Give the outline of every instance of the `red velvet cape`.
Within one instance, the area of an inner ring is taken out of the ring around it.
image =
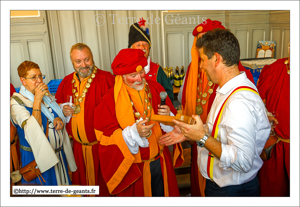
[[[90,88],[88,88],[88,92],[86,93],[86,97],[84,113],[84,123],[86,127],[85,129],[87,136],[89,142],[93,142],[97,140],[94,130],[94,110],[100,102],[102,97],[107,93],[109,89],[113,87],[114,83],[114,77],[111,73],[98,69],[96,75],[91,84]],[[86,185],[86,172],[82,149],[82,144],[73,139],[74,142],[73,147],[74,155],[77,166],[77,170],[72,173],[72,185]],[[62,103],[69,102],[68,95],[72,95],[72,86],[73,72],[63,79],[61,83],[58,88],[55,98],[57,99],[57,103]],[[95,182],[98,186],[101,175],[100,170],[98,151],[98,144],[92,146],[93,155],[95,172]],[[68,124],[67,122],[66,128],[69,135],[73,137],[71,125],[72,117]],[[104,191],[105,190],[100,190],[100,196]]]
[[[103,135],[109,137],[115,132],[121,128],[116,117],[114,95],[114,91],[112,88],[103,99],[99,106],[95,110],[95,130],[103,132]],[[112,193],[117,196],[144,196],[143,180],[142,177],[144,162],[140,163],[132,163],[132,164],[121,182]],[[111,145],[103,146],[100,141],[99,150],[99,155],[102,172],[106,184],[114,174],[124,159],[121,149],[116,145]],[[169,194],[171,196],[179,196],[179,190],[174,170],[172,165],[172,161],[168,147],[164,147],[163,151],[165,159],[167,170]],[[152,96],[152,104],[155,114],[157,114],[158,107],[157,106],[160,102],[159,94],[161,91],[165,91],[161,85],[156,82],[149,80],[147,80]],[[149,159],[149,148],[143,148],[139,147],[143,159]],[[167,96],[166,103],[170,108],[173,114],[178,113]],[[178,160],[175,167],[182,165],[183,160]],[[164,163],[161,157],[161,165]]]
[[[262,100],[266,99],[266,107],[269,112],[275,112],[277,113],[276,117],[279,123],[275,129],[276,133],[281,137],[285,139],[290,139],[290,76],[287,72],[287,68],[284,62],[286,58],[282,59],[279,59],[271,65],[266,65],[263,69],[259,77],[258,85],[257,87]],[[272,155],[270,159],[265,161],[259,172],[259,177],[261,189],[261,196],[289,196],[290,178],[290,144],[281,141],[273,147]]]

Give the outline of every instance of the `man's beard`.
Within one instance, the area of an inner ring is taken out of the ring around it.
[[[137,90],[140,91],[144,88],[145,82],[146,81],[144,77],[142,80],[142,82],[135,82],[132,87]],[[136,86],[139,85],[141,86]]]
[[[79,66],[77,73],[78,71],[79,76],[83,78],[86,78],[90,76],[93,70],[94,66],[93,64],[92,66],[80,67]],[[84,69],[89,69],[87,73],[83,73],[80,71]]]

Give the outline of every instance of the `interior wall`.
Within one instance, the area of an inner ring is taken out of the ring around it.
[[[164,67],[171,67],[175,70],[176,66],[184,66],[185,70],[191,61],[191,56],[190,52],[194,38],[192,34],[194,27],[209,18],[213,20],[218,20],[235,34],[240,42],[241,52],[241,59],[248,58],[254,58],[257,41],[262,40],[273,40],[277,41],[276,52],[276,58],[287,57],[287,45],[290,40],[290,15],[289,11],[276,11],[262,10],[256,11],[246,10],[248,11],[236,10],[232,11],[226,10],[205,10],[189,11],[113,10],[50,10],[48,11],[40,11],[40,17],[16,18],[11,18],[11,82],[15,87],[19,87],[21,83],[17,74],[17,68],[19,64],[25,60],[31,60],[38,63],[42,71],[46,76],[45,82],[47,83],[52,79],[60,79],[74,71],[69,55],[69,50],[73,44],[80,42],[86,43],[92,50],[96,66],[106,71],[111,71],[111,64],[114,58],[121,49],[128,47],[128,34],[130,25],[142,17],[148,22],[152,45],[150,53],[153,62],[156,62]]]

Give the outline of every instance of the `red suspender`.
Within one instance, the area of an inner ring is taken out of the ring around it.
[[[215,138],[217,138],[219,128],[218,126],[220,122],[224,108],[225,105],[229,98],[235,93],[240,91],[247,90],[257,94],[258,95],[259,95],[257,91],[254,89],[250,87],[245,86],[241,86],[237,88],[226,98],[226,99],[222,105],[218,114],[215,120],[212,131],[212,136]],[[213,172],[214,156],[213,154],[209,152],[208,155],[207,170],[207,174],[210,179],[213,180]]]

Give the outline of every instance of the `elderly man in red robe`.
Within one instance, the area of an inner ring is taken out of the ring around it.
[[[279,59],[271,65],[266,65],[260,74],[257,87],[260,95],[266,106],[267,110],[275,116],[277,125],[274,129],[274,132],[267,142],[271,146],[268,150],[269,152],[263,165],[258,174],[261,188],[261,196],[265,196],[269,197],[276,196],[290,196],[290,122],[290,60],[289,57],[286,58]]]
[[[73,185],[100,185],[100,196],[107,196],[109,195],[100,172],[100,168],[98,152],[98,148],[99,144],[94,131],[94,109],[100,102],[102,98],[114,84],[114,77],[111,73],[101,70],[95,66],[91,49],[86,45],[82,43],[77,43],[71,47],[70,56],[75,72],[70,74],[64,78],[58,88],[56,95],[57,103],[61,103],[61,107],[63,108],[63,112],[69,121],[66,125],[68,134],[73,138],[74,143],[73,148],[75,160],[78,168],[72,175],[72,181]],[[71,98],[72,104],[70,102],[70,96]],[[73,103],[74,109],[72,106]]]
[[[192,61],[189,66],[184,80],[184,83],[181,87],[178,96],[179,101],[182,103],[182,110],[184,115],[191,116],[195,114],[200,115],[202,122],[205,123],[209,112],[216,95],[216,89],[218,88],[218,84],[213,84],[213,82],[208,79],[204,71],[199,68],[200,62],[199,51],[196,46],[197,39],[202,37],[205,33],[216,28],[226,29],[220,22],[215,20],[208,19],[194,28],[193,32],[194,40],[191,52]],[[197,146],[195,142],[190,142],[192,145],[191,177],[191,196],[204,196],[205,184],[205,180],[199,172],[197,164]],[[245,72],[249,80],[254,83],[253,77],[250,71],[245,69],[240,62],[238,66],[239,70]]]
[[[177,113],[168,96],[166,99],[165,107],[161,107],[159,94],[164,91],[163,87],[156,82],[149,80],[146,81],[144,68],[147,64],[147,59],[144,55],[143,51],[139,49],[122,49],[115,58],[112,64],[113,73],[116,75],[114,88],[109,91],[100,104],[95,110],[95,129],[97,138],[100,142],[99,149],[99,156],[102,173],[110,194],[117,196],[179,196],[179,191],[173,166],[177,167],[181,165],[183,161],[181,145],[175,144],[173,149],[174,157],[172,166],[172,161],[168,147],[159,144],[158,140],[164,133],[162,129],[166,132],[172,131],[173,128],[151,120],[151,115],[155,114],[164,115],[173,115]]]

